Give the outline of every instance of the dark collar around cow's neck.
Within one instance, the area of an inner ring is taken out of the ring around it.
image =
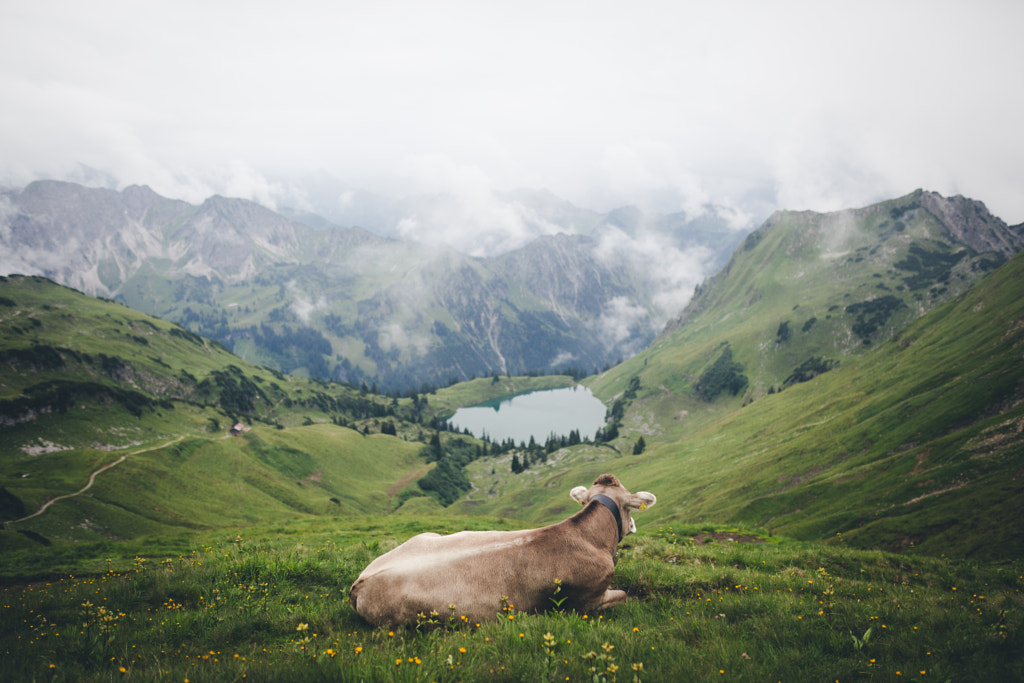
[[[601,504],[611,511],[615,519],[618,533],[618,541],[621,541],[623,537],[621,513],[617,504],[610,498],[602,494],[595,494],[590,499],[590,501],[595,501]]]

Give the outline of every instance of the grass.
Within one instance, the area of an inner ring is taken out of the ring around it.
[[[603,681],[748,680],[1020,680],[1024,674],[1024,578],[1021,564],[989,565],[779,541],[739,530],[676,526],[644,529],[624,542],[614,584],[630,593],[626,605],[598,614],[556,613],[529,615],[495,606],[496,620],[478,626],[440,615],[404,629],[370,629],[347,604],[347,588],[370,559],[419,531],[510,526],[506,522],[476,518],[435,517],[416,519],[377,517],[336,522],[308,520],[193,537],[191,548],[132,545],[97,547],[78,560],[84,571],[0,589],[0,677],[4,680],[409,680],[594,680]],[[759,542],[729,542],[735,537]]]
[[[84,494],[58,501],[38,517],[9,524],[8,531],[0,534],[0,552],[35,545],[16,530],[30,531],[56,543],[93,541],[99,538],[130,538],[258,523],[268,520],[315,515],[336,519],[341,516],[390,512],[400,491],[432,467],[420,455],[423,445],[380,434],[366,435],[327,423],[280,430],[259,426],[236,438],[183,438],[156,449],[127,451],[127,459],[97,476],[92,487]],[[36,511],[47,497],[79,491],[88,480],[87,472],[119,459],[119,453],[69,451],[22,459],[6,464],[11,473],[1,483],[24,502],[26,515]]]

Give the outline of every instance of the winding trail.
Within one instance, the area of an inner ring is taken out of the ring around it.
[[[184,435],[175,439],[166,443],[134,451],[123,455],[118,459],[98,469],[91,474],[88,482],[83,488],[76,492],[59,496],[45,502],[38,511],[20,519],[10,521],[7,523],[14,523],[26,521],[42,514],[52,505],[61,500],[77,496],[89,490],[93,485],[97,476],[103,472],[117,465],[126,460],[129,455],[137,455],[146,452],[166,447],[183,439]]]

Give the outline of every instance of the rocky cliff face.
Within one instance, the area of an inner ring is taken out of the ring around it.
[[[1000,219],[992,215],[983,203],[960,196],[945,198],[934,192],[927,192],[919,190],[913,194],[918,196],[921,205],[939,220],[956,240],[980,253],[989,252],[999,253],[1005,258],[1009,258],[1024,248],[1024,239],[1019,226],[1012,228]]]
[[[186,203],[162,198],[146,188],[129,188],[123,193],[100,189],[91,189],[68,183],[41,181],[32,184],[20,191],[9,191],[0,195],[0,241],[4,248],[0,261],[0,270],[9,273],[39,274],[94,295],[112,296],[125,278],[136,271],[146,260],[165,256],[162,241],[156,231],[161,220],[168,220],[190,208]]]

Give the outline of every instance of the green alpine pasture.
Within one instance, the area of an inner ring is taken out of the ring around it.
[[[0,587],[0,677],[4,680],[103,681],[131,680],[202,681],[453,681],[506,680],[510,681],[1019,680],[1024,676],[1024,568],[1019,564],[996,565],[783,541],[735,529],[647,525],[623,542],[614,584],[631,594],[626,604],[601,614],[562,613],[554,596],[550,612],[538,615],[518,613],[514,605],[496,603],[494,620],[478,624],[459,619],[457,605],[443,614],[424,614],[418,624],[395,629],[367,627],[347,603],[347,588],[371,558],[418,532],[511,527],[509,520],[436,514],[427,517],[369,516],[346,520],[312,518],[195,535],[187,544],[176,538],[165,547],[137,541],[81,547],[74,567],[50,579]]]

